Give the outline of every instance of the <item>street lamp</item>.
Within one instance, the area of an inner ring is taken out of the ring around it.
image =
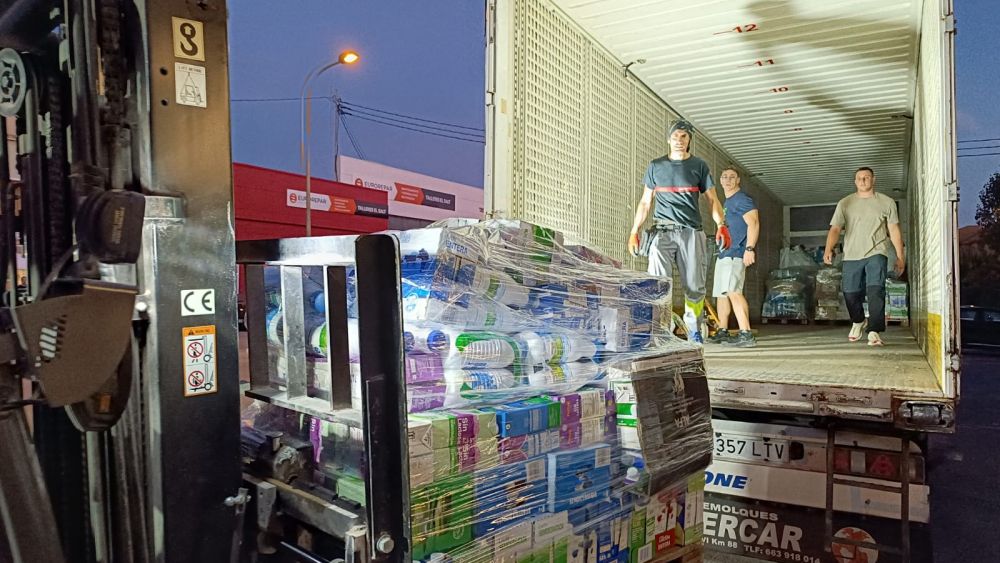
[[[337,60],[317,67],[310,71],[305,77],[300,94],[300,159],[304,162],[306,181],[306,236],[311,236],[311,211],[312,207],[311,200],[311,161],[309,147],[309,142],[311,135],[311,128],[307,124],[307,120],[311,113],[311,96],[307,96],[307,90],[311,81],[330,69],[341,64],[354,64],[360,60],[360,56],[357,52],[349,50],[341,53]]]

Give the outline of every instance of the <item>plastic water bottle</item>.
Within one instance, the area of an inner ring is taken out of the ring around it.
[[[467,331],[455,333],[445,361],[445,366],[450,368],[479,369],[504,368],[522,363],[523,353],[522,346],[514,339],[505,335],[488,332]]]
[[[475,370],[445,369],[445,377],[449,393],[465,390],[493,390],[510,389],[517,385],[516,377],[511,370],[503,369],[481,369]]]
[[[534,365],[566,363],[576,362],[583,359],[592,359],[597,353],[597,346],[592,340],[573,334],[542,334],[535,332],[522,332],[516,337],[526,345],[528,351],[526,362]]]
[[[562,381],[567,383],[582,384],[597,380],[600,375],[600,366],[592,361],[581,361],[571,363],[557,364],[550,367],[557,382]]]
[[[406,352],[415,352],[428,354],[442,352],[448,350],[451,343],[451,339],[445,331],[435,328],[416,326],[406,326],[403,333],[404,347]]]
[[[474,292],[482,297],[503,305],[514,308],[523,308],[527,306],[530,300],[530,293],[528,289],[518,283],[510,276],[501,272],[478,269],[475,274],[470,285]]]
[[[317,315],[308,316],[306,337],[307,343],[307,354],[324,358],[328,357],[329,347],[329,328],[327,322]],[[360,358],[360,345],[358,320],[353,318],[347,318],[347,326],[349,362],[357,362]],[[313,324],[318,320],[318,324]]]
[[[269,343],[278,346],[283,345],[283,317],[281,307],[276,307],[268,310],[265,320],[265,330],[267,339]]]
[[[592,361],[582,361],[573,363],[548,365],[531,373],[527,373],[527,382],[530,387],[537,388],[573,386],[577,387],[599,379],[601,374],[600,366]]]

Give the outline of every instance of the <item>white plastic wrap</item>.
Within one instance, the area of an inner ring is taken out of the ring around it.
[[[414,559],[448,561],[613,561],[634,549],[653,555],[700,539],[700,478],[711,457],[710,408],[700,349],[670,335],[670,281],[620,269],[613,261],[586,247],[565,248],[560,234],[521,221],[449,221],[422,230],[399,233],[402,258],[402,286],[408,350],[407,360],[425,367],[408,371],[410,454]]]
[[[701,348],[671,335],[671,281],[624,269],[594,249],[579,245],[565,246],[559,233],[523,222],[450,220],[426,229],[399,232],[407,394],[413,559],[433,561],[610,561],[659,556],[676,547],[700,541],[702,473],[712,459],[710,409]],[[347,498],[357,498],[365,474],[357,429],[303,417],[295,431],[313,443],[317,473]],[[323,370],[328,342],[323,324],[312,323],[306,310],[306,337],[311,393],[323,398],[329,389],[329,369]],[[364,359],[358,352],[356,319],[348,319],[349,356],[355,375]],[[280,300],[276,298],[268,318],[276,346],[283,339]],[[315,300],[306,286],[304,302],[307,310]],[[360,409],[360,381],[355,379],[357,402]],[[271,378],[282,382],[279,364]]]

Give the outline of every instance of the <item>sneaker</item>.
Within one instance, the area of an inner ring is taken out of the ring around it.
[[[878,332],[872,331],[868,333],[868,346],[884,346],[884,343],[881,338]]]
[[[851,342],[855,342],[861,339],[867,327],[867,319],[859,323],[853,323],[852,327],[849,333],[848,340]]]
[[[725,344],[729,342],[734,336],[726,329],[719,329],[713,336],[709,337],[708,342],[715,344]]]
[[[704,340],[700,332],[695,331],[689,334],[688,340],[695,343],[704,345]]]
[[[757,342],[757,341],[751,330],[741,330],[737,335],[728,342],[729,345],[733,347],[746,348],[755,347]]]

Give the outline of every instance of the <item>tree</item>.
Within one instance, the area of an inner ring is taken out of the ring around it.
[[[994,173],[986,183],[980,193],[980,202],[976,211],[976,223],[981,227],[984,239],[987,245],[995,251],[1000,251],[1000,173]]]

